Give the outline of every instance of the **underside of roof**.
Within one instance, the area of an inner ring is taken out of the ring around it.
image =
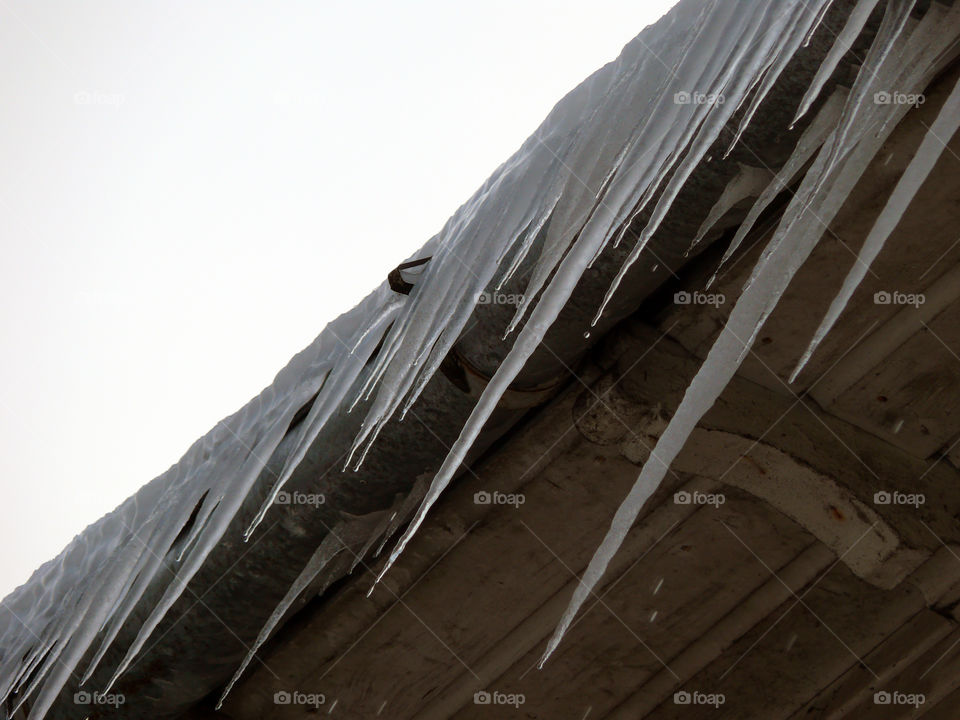
[[[333,322],[262,394],[195,444],[181,461],[83,534],[7,599],[0,634],[0,683],[10,715],[29,718],[140,717],[459,717],[598,718],[681,717],[950,717],[960,683],[956,605],[960,598],[960,545],[956,401],[960,391],[958,162],[960,10],[948,4],[891,0],[684,2],[559,103],[541,127],[418,253],[352,311]]]

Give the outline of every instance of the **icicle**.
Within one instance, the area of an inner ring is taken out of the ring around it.
[[[594,194],[569,210],[559,227],[568,229],[563,234],[549,235],[523,301],[508,328],[508,333],[515,329],[562,260],[573,240],[589,225],[603,224],[608,235],[621,225],[623,230],[614,243],[615,248],[632,222],[652,196],[651,182],[662,180],[670,164],[675,162],[683,145],[715,105],[711,104],[686,104],[678,102],[678,97],[690,97],[690,91],[708,87],[714,97],[719,98],[724,85],[715,79],[725,69],[730,73],[728,59],[736,50],[738,37],[743,47],[748,47],[750,38],[760,21],[760,16],[749,19],[744,28],[744,16],[751,13],[739,11],[730,3],[714,3],[699,17],[695,35],[698,41],[684,44],[676,68],[668,68],[669,82],[657,83],[658,87],[640,125],[625,151],[619,149],[617,157],[624,171],[613,176],[601,203]],[[699,58],[722,58],[724,62],[699,62]],[[597,244],[590,264],[603,249],[603,244]],[[719,32],[705,33],[708,28],[720,28]]]
[[[330,325],[313,346],[296,357],[278,377],[278,381],[258,397],[258,403],[250,406],[223,423],[233,442],[224,443],[219,456],[209,458],[209,462],[217,464],[217,485],[210,489],[211,501],[217,501],[203,530],[198,534],[195,545],[147,618],[104,690],[109,690],[138,654],[147,640],[186,587],[226,531],[247,494],[285,434],[295,413],[316,393],[325,376],[327,365],[326,358],[347,352],[366,329],[361,321],[371,318],[382,318],[384,309],[392,300],[382,288],[370,296],[359,306]],[[252,427],[268,425],[251,448],[243,437],[257,437]],[[341,399],[349,388],[340,386],[336,390]],[[296,379],[291,388],[283,382],[289,377]],[[230,466],[238,468],[235,474],[229,471]],[[151,578],[145,577],[144,586],[148,585]],[[316,401],[322,403],[324,398],[319,396]]]
[[[876,37],[869,50],[852,89],[839,124],[840,134],[833,146],[833,152],[825,166],[821,179],[831,172],[836,163],[841,159],[850,146],[846,141],[846,136],[855,125],[853,121],[864,105],[880,67],[884,62],[896,39],[900,34],[915,4],[915,0],[888,0],[886,10]]]
[[[142,625],[136,637],[105,688],[104,692],[108,691],[137,655],[147,640],[176,601],[226,531],[250,488],[261,472],[267,459],[280,442],[293,414],[312,394],[310,386],[305,386],[303,396],[275,425],[257,446],[266,452],[260,453],[248,451],[250,459],[241,469],[238,478],[226,478],[231,484],[230,492],[221,492],[221,499],[209,520],[209,524],[197,541],[196,545],[164,592],[161,598]]]
[[[848,93],[842,89],[838,89],[827,101],[802,135],[790,157],[756,201],[739,227],[734,237],[719,263],[717,269],[707,284],[707,288],[712,285],[719,271],[729,260],[739,247],[762,213],[766,209],[779,193],[787,189],[791,181],[823,143],[829,133],[834,130]]]
[[[611,284],[593,320],[593,325],[597,322],[614,295],[626,273],[637,259],[660,224],[683,185],[715,140],[734,112],[736,105],[728,99],[704,123],[676,171],[672,175],[665,190],[659,200],[650,220],[640,235],[638,241]],[[780,47],[792,37],[792,33],[788,33],[787,41],[781,40],[780,35],[789,13],[786,5],[775,21],[770,23],[767,33],[757,40],[756,56],[762,58],[776,51],[775,45],[780,42]],[[751,73],[764,63],[760,60],[753,63],[753,68],[749,62],[746,70],[741,69],[741,76],[733,78],[734,84],[733,97],[742,99],[755,83],[756,79]],[[743,56],[739,53],[736,57],[738,66]],[[762,100],[762,93],[758,91],[756,101]],[[807,6],[808,14],[812,10]]]
[[[220,709],[224,701],[255,655],[288,610],[302,593],[329,564],[337,555],[349,547],[350,538],[341,539],[347,530],[347,526],[339,524],[328,533],[265,623],[241,664],[230,680],[217,703],[216,710]]]
[[[354,468],[359,468],[376,437],[404,401],[414,400],[442,359],[449,351],[468,321],[483,289],[490,284],[498,268],[494,260],[505,241],[503,229],[509,218],[524,228],[534,220],[527,203],[520,203],[521,210],[517,212],[510,204],[504,203],[496,214],[495,220],[475,227],[464,249],[442,246],[434,256],[428,278],[422,282],[425,290],[441,282],[440,297],[434,296],[422,303],[423,292],[415,299],[411,310],[415,318],[405,328],[403,341],[384,375],[374,403],[367,414],[364,426],[355,440],[348,458],[349,465],[358,449],[364,447]],[[494,189],[513,196],[527,197],[531,203],[542,191],[538,188],[515,188],[509,182],[497,183]],[[430,361],[419,369],[414,362],[425,350],[429,352]],[[521,232],[511,233],[508,240],[515,241]]]
[[[808,47],[816,31],[820,25],[831,6],[833,0],[830,0],[825,3],[817,16],[812,26],[807,33],[803,41],[803,47]]]
[[[687,68],[681,75],[679,67],[672,86],[665,88],[655,112],[667,121],[677,112],[670,113],[667,101],[677,106],[677,96],[688,92],[683,86],[710,88],[705,98],[713,100],[697,107],[689,117],[676,123],[661,137],[641,135],[634,143],[639,148],[651,143],[658,151],[650,162],[635,165],[619,187],[632,194],[616,196],[616,204],[622,208],[611,225],[621,227],[612,247],[617,246],[662,185],[668,182],[669,172],[684,150],[689,155],[690,140],[698,133],[703,138],[702,124],[711,113],[729,118],[743,98],[727,91],[727,86],[736,76],[740,62],[765,36],[756,37],[767,17],[767,11],[761,7],[749,11],[729,3],[719,7],[716,17],[710,19],[722,31],[703,39],[710,42],[706,48],[695,48],[712,58],[708,67]],[[663,129],[651,124],[643,129],[653,132]],[[638,241],[633,254],[646,241],[642,237]],[[744,26],[743,11],[752,15]],[[779,23],[787,14],[783,12],[776,16]],[[628,258],[622,273],[632,260]],[[763,53],[757,53],[760,63]],[[678,91],[671,97],[670,90]]]
[[[898,223],[909,204],[941,155],[945,142],[951,138],[960,126],[960,83],[958,83],[945,103],[932,126],[925,135],[921,144],[874,224],[858,254],[857,260],[844,280],[842,288],[831,304],[813,339],[790,376],[791,384],[795,380],[819,345],[832,328],[866,274],[868,269],[884,246],[886,240]]]
[[[873,67],[867,72],[867,64],[862,69],[846,102],[848,106],[870,90],[880,87],[885,89],[906,88],[921,89],[932,79],[936,66],[934,60],[952,44],[960,31],[960,9],[956,5],[948,11],[934,4],[904,43],[897,43],[902,34],[880,33],[870,51],[886,61],[894,45],[899,45],[899,52],[884,65]],[[844,109],[837,127],[838,138],[832,139],[832,147],[826,162],[820,164],[816,177],[809,190],[811,197],[822,193],[826,178],[836,170],[836,159],[860,152],[857,160],[847,159],[847,167],[838,172],[834,187],[843,186],[842,196],[849,192],[850,187],[877,151],[880,142],[890,133],[892,120],[899,121],[909,111],[909,106],[895,103],[891,104],[869,103],[857,113]],[[824,231],[828,228],[833,215],[815,214],[816,221]],[[847,137],[854,127],[861,142],[847,142]],[[761,258],[761,264],[772,248],[768,247]],[[889,47],[877,49],[876,45],[882,41]],[[861,140],[873,132],[877,128],[869,142]],[[844,149],[838,152],[837,144],[844,142]],[[747,283],[751,283],[756,275],[756,268]]]
[[[738,173],[728,183],[719,198],[711,209],[692,241],[688,252],[698,245],[709,230],[732,208],[745,199],[758,196],[770,185],[771,173],[768,169],[740,165]]]
[[[555,196],[555,197],[533,226],[526,232],[523,243],[520,246],[511,264],[496,287],[496,292],[500,292],[502,288],[514,275],[522,262],[526,257],[531,247],[550,218],[562,196],[562,191]]]
[[[333,391],[318,396],[305,419],[306,427],[296,447],[287,458],[280,474],[256,515],[244,533],[244,540],[248,539],[259,525],[294,471],[303,459],[329,418],[340,405],[347,389],[353,386],[365,366],[370,355],[380,342],[402,306],[402,302],[394,302],[389,304],[377,319],[363,333],[350,352],[338,354],[330,380]]]
[[[762,82],[740,124],[733,141],[723,157],[728,155],[748,125],[755,111],[779,76],[786,64],[792,57],[804,33],[820,21],[812,13],[813,9],[806,3],[795,4],[790,15],[790,3],[784,3],[781,14],[771,23],[772,33],[765,29],[765,38],[769,52],[758,52],[756,63],[750,72],[741,72],[738,77],[747,81],[746,85],[735,86],[730,94],[737,102],[728,106],[726,117],[730,117],[740,108],[755,84],[762,78]],[[621,232],[621,237],[653,194],[657,184],[651,184],[640,205]],[[648,224],[645,237],[643,233],[633,254],[638,255],[649,236],[654,233],[659,224],[658,220]],[[716,138],[720,128],[711,134],[702,132],[698,142],[712,143]],[[682,175],[679,181],[675,176],[670,182],[678,191],[687,177]],[[777,27],[786,27],[784,34],[787,40],[778,44]],[[711,120],[715,127],[719,123],[726,124],[720,113]],[[732,66],[738,70],[740,56],[736,56]],[[622,272],[626,272],[633,259],[628,259]],[[705,162],[710,162],[712,158],[708,155]],[[619,284],[619,279],[614,282],[614,287]],[[667,205],[673,201],[669,197]],[[699,163],[700,154],[696,154]],[[823,6],[829,5],[829,0]]]
[[[397,515],[397,510],[403,503],[403,498],[399,497],[390,509],[374,512],[356,519],[357,526],[356,535],[364,537],[362,544],[353,556],[346,574],[352,574],[358,565],[362,564],[367,554],[376,542],[381,539]]]
[[[126,575],[141,554],[131,550],[128,544],[110,566],[102,583],[95,587],[88,587],[73,617],[73,622],[64,630],[69,639],[60,652],[51,652],[44,663],[49,665],[50,672],[31,707],[29,719],[42,718],[50,707],[101,627],[116,599]]]
[[[560,642],[583,603],[592,592],[635,521],[640,511],[659,484],[700,418],[712,405],[734,374],[769,310],[770,298],[779,294],[792,276],[792,272],[784,271],[783,267],[799,266],[805,257],[802,253],[808,248],[798,248],[796,258],[781,257],[789,247],[781,243],[763,268],[761,276],[738,300],[727,323],[686,392],[675,414],[656,443],[636,482],[618,509],[603,541],[591,560],[564,614],[539,663],[541,668]]]
[[[687,390],[673,417],[656,443],[636,482],[619,508],[603,541],[592,558],[539,663],[541,668],[559,643],[585,600],[593,591],[647,501],[659,485],[668,468],[701,418],[713,404],[736,372],[767,318],[797,270],[806,259],[885,138],[870,132],[873,124],[854,123],[855,113],[844,111],[844,120],[821,149],[754,271],[752,279],[735,305],[728,320]],[[885,34],[876,41],[885,46],[871,49],[884,59],[899,39],[899,33]],[[838,171],[831,161],[838,156],[836,145],[844,143],[843,154],[851,156]]]
[[[756,92],[728,148],[724,154],[724,158],[728,157],[740,139],[753,117],[760,104],[778,79],[783,70],[794,55],[804,38],[808,38],[819,24],[832,0],[827,0],[822,6],[818,14],[814,15],[810,13],[805,3],[797,9],[797,17],[792,31],[785,46],[778,49],[776,56],[772,60],[768,69],[764,72],[762,84]]]
[[[155,532],[146,539],[140,538],[140,531],[135,532],[130,546],[139,552],[139,562],[129,573],[126,586],[119,595],[116,604],[109,612],[109,622],[104,624],[106,632],[95,655],[81,679],[81,684],[87,683],[121,628],[138,602],[162,563],[171,545],[199,500],[191,494],[186,494],[177,514],[181,522],[171,522],[157,527]],[[194,530],[201,522],[201,518],[197,517]]]
[[[375,558],[379,556],[386,544],[399,528],[403,524],[408,521],[410,517],[425,495],[429,486],[429,476],[424,475],[418,477],[410,491],[396,510],[392,515],[389,522],[382,535],[382,540],[374,554]]]
[[[821,92],[823,87],[835,70],[841,59],[851,48],[877,4],[880,0],[859,0],[851,12],[844,26],[818,70],[802,99],[795,116],[791,124],[791,128],[809,109]]]

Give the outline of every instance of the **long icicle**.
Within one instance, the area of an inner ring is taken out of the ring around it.
[[[880,0],[858,0],[857,4],[851,12],[845,24],[806,91],[791,124],[791,128],[807,112],[838,65],[843,55],[850,51],[852,45],[861,32],[870,15]]]
[[[854,112],[846,115],[848,125],[837,127],[818,155],[754,271],[753,277],[734,307],[728,320],[685,393],[681,403],[654,447],[638,478],[616,513],[604,539],[592,558],[539,662],[541,668],[559,644],[577,613],[601,578],[647,501],[659,485],[666,471],[699,421],[720,395],[738,369],[770,313],[796,272],[822,237],[821,224],[828,224],[884,140],[885,134],[872,132],[874,124],[861,122],[853,129]],[[849,162],[838,168],[833,161],[837,154],[836,144],[847,140],[851,132],[862,141],[856,149],[844,148],[844,155],[854,154],[856,162]],[[884,59],[901,36],[891,33],[882,40],[889,46],[877,49]],[[879,112],[875,106],[871,111],[875,116]]]
[[[832,302],[823,320],[790,377],[791,384],[803,369],[819,345],[833,327],[908,206],[941,155],[945,145],[960,126],[960,81],[958,81],[907,167],[873,226],[858,254],[857,260],[845,278],[842,288]]]

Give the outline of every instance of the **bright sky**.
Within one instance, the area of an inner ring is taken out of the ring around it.
[[[427,240],[500,163],[516,150],[560,98],[671,6],[674,0],[488,0],[482,3],[428,1],[174,2],[0,0],[0,238],[1,436],[0,477],[0,597],[5,595],[82,530],[177,460],[194,440],[253,396],[334,317],[353,306],[401,260]]]

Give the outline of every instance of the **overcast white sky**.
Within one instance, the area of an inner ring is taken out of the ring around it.
[[[81,531],[179,458],[191,442],[254,395],[332,318],[353,306],[399,262],[438,230],[446,219],[536,127],[556,101],[674,3],[670,0],[554,0],[282,2],[93,2],[0,0],[0,321],[2,385],[0,392],[0,549],[0,596],[4,596]]]

